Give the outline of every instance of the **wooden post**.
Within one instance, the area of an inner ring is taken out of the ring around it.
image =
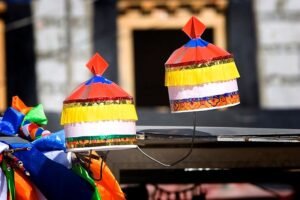
[[[4,111],[6,108],[6,78],[5,61],[5,24],[3,20],[0,20],[0,111]],[[6,9],[6,5],[4,2],[0,2],[0,13],[3,13]]]

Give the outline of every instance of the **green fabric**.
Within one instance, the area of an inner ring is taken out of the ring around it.
[[[47,118],[46,118],[42,104],[40,104],[36,106],[31,109],[25,116],[23,122],[25,121],[29,121],[40,125],[46,125],[48,122]]]
[[[10,200],[15,200],[15,191],[14,176],[14,172],[12,168],[8,167],[6,162],[7,161],[3,160],[1,166],[4,173],[6,177],[7,181],[8,189],[10,197],[11,197]]]
[[[86,170],[78,163],[74,163],[72,166],[72,170],[78,175],[84,179],[88,182],[93,186],[95,191],[93,195],[92,200],[101,200],[101,197],[94,181],[90,176]]]

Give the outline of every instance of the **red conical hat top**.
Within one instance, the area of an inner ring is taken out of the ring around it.
[[[115,83],[103,77],[102,75],[107,68],[108,64],[97,52],[90,60],[86,65],[94,75],[91,79],[83,83],[72,92],[70,96],[65,99],[64,103],[75,102],[81,102],[101,100],[128,99],[132,99],[132,97]]]
[[[190,19],[183,28],[182,30],[192,39],[194,39],[198,38],[202,35],[206,28],[204,24],[199,21],[198,19],[193,16]]]
[[[224,50],[200,38],[205,29],[205,25],[199,21],[196,17],[192,17],[186,24],[182,29],[191,39],[190,41],[175,51],[171,55],[165,64],[168,67],[176,66],[193,64],[198,63],[203,63],[209,61],[227,58],[227,57],[231,57],[231,54]]]
[[[94,55],[89,61],[86,65],[94,75],[102,76],[102,75],[107,68],[108,67],[108,63],[106,61],[99,53],[95,53]]]

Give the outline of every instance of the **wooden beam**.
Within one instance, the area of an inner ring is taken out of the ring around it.
[[[5,57],[5,25],[3,20],[0,20],[0,111],[4,111],[6,108],[6,82]],[[0,13],[1,13],[5,12],[6,8],[6,4],[4,2],[0,2]]]

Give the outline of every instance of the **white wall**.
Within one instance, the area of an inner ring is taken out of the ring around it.
[[[283,109],[287,108],[294,109],[300,108],[300,0],[255,0],[254,9],[256,13],[256,17],[258,46],[258,65],[260,93],[261,108],[272,109]]]
[[[92,1],[87,0],[61,0],[55,1],[43,0],[33,1],[32,7],[34,19],[35,35],[35,47],[37,59],[36,67],[39,102],[43,104],[46,111],[51,111],[60,112],[62,107],[62,102],[71,92],[78,85],[89,78],[91,75],[85,64],[89,59],[92,53]],[[66,1],[70,2],[70,20],[67,20],[66,15],[67,17]],[[71,29],[68,35],[67,29],[69,21]]]

